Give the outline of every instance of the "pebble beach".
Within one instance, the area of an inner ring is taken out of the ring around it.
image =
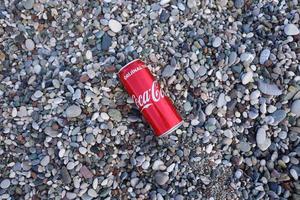
[[[83,200],[101,199],[106,200],[167,200],[282,199],[300,200],[300,39],[300,0],[156,0],[100,0],[96,1],[80,0],[0,0],[0,199],[19,200],[40,200],[44,199]],[[171,99],[184,120],[183,125],[173,133],[161,138],[155,137],[153,132],[120,82],[117,73],[126,63],[138,58],[144,61],[161,85],[164,91]]]

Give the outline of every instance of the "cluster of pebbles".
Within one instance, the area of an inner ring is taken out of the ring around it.
[[[300,163],[300,34],[299,30],[300,0],[271,1],[231,0],[179,0],[137,1],[107,0],[99,1],[77,0],[1,0],[0,8],[0,199],[108,199],[146,199],[157,200],[210,199],[300,199]],[[141,116],[138,110],[119,82],[117,72],[125,63],[136,58],[141,58],[147,63],[177,107],[185,121],[182,127],[166,138],[155,138],[149,126]]]

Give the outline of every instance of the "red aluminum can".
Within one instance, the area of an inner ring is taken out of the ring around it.
[[[161,89],[160,86],[153,76],[148,68],[143,61],[137,59],[130,62],[124,66],[119,70],[118,75],[120,79],[126,90],[132,98],[135,103],[146,120],[151,126],[156,136],[163,136],[168,134],[172,132],[178,128],[183,122],[182,118],[176,110],[172,102],[164,93]]]

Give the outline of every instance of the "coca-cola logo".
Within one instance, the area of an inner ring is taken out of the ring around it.
[[[165,96],[163,92],[160,88],[156,80],[152,84],[151,88],[150,88],[142,93],[143,94],[137,95],[139,96],[132,95],[132,98],[135,103],[137,106],[141,111],[141,112],[145,109],[149,108],[149,107],[154,104],[151,102],[157,102]]]

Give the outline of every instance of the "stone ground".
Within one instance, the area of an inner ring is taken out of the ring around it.
[[[95,1],[79,0],[0,0],[0,199],[140,199],[165,200],[222,199],[300,199],[299,167],[300,145],[300,37],[299,26],[300,2],[296,0],[275,1],[259,0],[155,0],[144,1],[106,0]],[[184,125],[169,137],[160,139],[155,137],[117,78],[117,71],[127,62],[139,57],[147,63],[175,104],[185,121]]]

